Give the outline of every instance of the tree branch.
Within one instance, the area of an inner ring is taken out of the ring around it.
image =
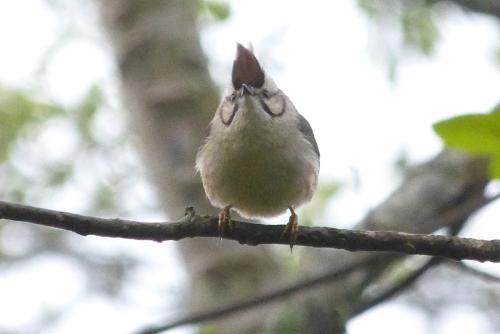
[[[201,312],[188,315],[161,324],[146,326],[136,334],[155,334],[181,326],[188,324],[195,324],[214,320],[224,317],[275,301],[279,299],[293,295],[326,283],[330,284],[345,277],[360,268],[365,268],[374,265],[377,260],[380,261],[380,257],[376,256],[371,256],[345,266],[337,268],[323,274],[290,285],[286,287],[277,289],[266,294],[247,300],[230,303],[224,306],[218,307]],[[409,287],[429,269],[443,262],[444,258],[435,257],[428,260],[425,264],[391,286],[376,295],[365,298],[351,310],[351,318],[356,316],[398,294]],[[443,226],[447,226],[454,236],[459,232],[469,214],[470,210],[479,209],[497,199],[500,195],[481,200],[472,207],[465,206],[461,206],[459,210],[454,210],[445,215]],[[464,262],[462,262],[449,262],[458,266]]]
[[[500,240],[482,240],[436,235],[425,235],[383,231],[361,231],[340,229],[325,227],[300,227],[297,238],[296,245],[327,248],[335,248],[353,251],[383,251],[444,257],[456,260],[470,259],[469,260],[500,262]],[[0,201],[0,218],[26,222],[58,228],[74,232],[84,236],[91,235],[142,240],[163,241],[197,237],[218,237],[217,224],[217,217],[204,217],[195,214],[192,208],[186,209],[186,216],[178,222],[166,223],[154,222],[150,223],[119,219],[108,219],[86,216]],[[225,232],[223,238],[237,241],[241,244],[253,245],[266,244],[289,244],[289,240],[281,237],[285,225],[270,225],[256,224],[238,221],[233,221],[232,227]]]

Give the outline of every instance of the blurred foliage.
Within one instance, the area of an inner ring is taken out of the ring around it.
[[[490,158],[490,178],[500,178],[500,105],[492,110],[489,114],[474,114],[462,115],[445,120],[434,124],[434,129],[448,147],[462,150],[469,153],[476,154],[485,155]]]
[[[498,47],[495,52],[494,56],[496,64],[498,65],[496,66],[500,66],[500,47]]]
[[[0,87],[0,199],[10,201],[62,208],[66,205],[77,207],[79,212],[94,214],[112,214],[123,215],[135,209],[127,207],[124,196],[130,193],[131,185],[138,182],[139,174],[129,172],[139,170],[138,162],[128,154],[125,127],[115,120],[118,111],[110,105],[102,88],[96,85],[89,88],[82,98],[70,106],[65,106],[47,99],[42,92]],[[89,249],[82,246],[85,242],[74,242],[77,236],[59,230],[42,228],[34,225],[4,222],[0,227],[0,274],[31,262],[32,258],[59,254],[69,263],[75,262],[89,283],[86,289],[87,293],[115,298],[121,295],[128,276],[137,267],[137,259],[119,253],[103,254],[98,252],[89,257]],[[30,320],[36,328],[45,328],[57,322],[72,305],[63,305],[61,309],[56,308],[48,310],[42,309],[36,317]],[[12,239],[21,236],[27,241],[19,243]],[[106,131],[111,119],[113,131]],[[0,333],[9,331],[0,324]],[[136,204],[139,208],[144,204],[137,198]]]
[[[397,68],[401,60],[411,55],[418,55],[431,56],[436,49],[440,36],[438,23],[441,12],[440,7],[433,5],[432,2],[425,0],[388,0],[384,1],[374,0],[357,0],[358,6],[374,24],[376,32],[374,36],[373,51],[386,65],[389,78],[394,80],[396,76]]]
[[[64,115],[65,111],[60,105],[32,97],[32,93],[19,90],[10,90],[6,88],[0,88],[0,196],[5,199],[22,202],[25,198],[29,188],[40,183],[43,178],[34,171],[31,162],[31,155],[23,148],[35,138],[41,135],[50,120]],[[55,185],[63,179],[64,170],[60,165],[58,169],[47,168],[45,175],[48,184]],[[25,162],[14,162],[16,156],[28,157]]]
[[[24,136],[32,135],[39,130],[43,123],[51,118],[62,114],[64,111],[61,107],[55,104],[38,101],[28,95],[28,93],[17,90],[11,90],[0,87],[0,162],[7,160],[11,147],[15,144],[17,140]]]
[[[120,156],[120,149],[126,144],[124,131],[114,137],[96,131],[95,119],[99,112],[105,111],[106,100],[100,87],[92,86],[81,100],[71,107],[65,107],[53,102],[47,102],[31,93],[17,90],[0,89],[0,179],[1,183],[0,194],[4,199],[22,202],[29,198],[30,204],[35,204],[50,193],[75,180],[82,171],[77,162],[94,162],[103,166],[94,170],[98,175],[94,175],[92,185],[89,190],[95,194],[88,197],[93,199],[84,211],[93,213],[114,212],[119,211],[116,194],[120,194],[120,180],[126,176],[127,165],[133,170],[138,168],[130,166],[131,162]],[[113,164],[99,159],[114,156],[123,163],[119,171],[111,168]],[[54,140],[64,143],[62,150]]]
[[[5,199],[21,202],[25,201],[26,195],[30,195],[30,201],[36,202],[38,198],[46,196],[47,192],[62,187],[71,181],[77,168],[75,164],[79,157],[86,154],[91,155],[103,150],[112,149],[104,145],[95,146],[98,136],[92,132],[94,117],[104,104],[103,93],[99,87],[95,86],[90,88],[88,92],[82,100],[76,103],[75,107],[66,108],[54,102],[47,102],[30,96],[30,92],[12,91],[5,88],[0,90],[0,180],[7,180],[0,189],[0,194]],[[66,153],[59,152],[51,143],[43,140],[44,136],[50,135],[61,138],[55,140],[66,141],[65,133],[60,130],[66,125],[75,130],[70,133],[77,138]],[[108,196],[99,196],[100,202],[96,202],[87,210],[92,211],[101,208],[111,208],[114,196],[108,192]],[[87,150],[82,149],[87,146]]]
[[[55,102],[49,102],[30,91],[0,89],[0,198],[4,200],[42,205],[63,199],[66,205],[76,205],[78,211],[93,214],[111,214],[124,215],[135,208],[128,208],[124,199],[127,192],[138,179],[140,174],[129,172],[139,170],[138,163],[128,154],[125,127],[121,128],[119,122],[114,121],[114,111],[108,104],[107,99],[101,87],[92,85],[82,98],[71,106],[64,106]],[[37,232],[37,253],[51,249],[85,262],[85,257],[77,257],[77,251],[66,248],[69,244],[61,240],[66,238],[70,239],[75,236],[51,229],[51,233]],[[67,190],[74,191],[78,188],[76,196],[65,196]],[[109,120],[113,120],[113,131],[107,132]],[[0,256],[10,252],[0,246]],[[0,236],[4,228],[9,224],[1,224]],[[85,267],[91,270],[95,265],[91,264]],[[135,202],[139,207],[145,203]],[[37,228],[28,224],[28,228]]]
[[[305,322],[304,319],[304,310],[299,304],[295,303],[289,303],[288,307],[284,308],[284,313],[280,314],[278,320],[272,324],[272,328],[265,332],[265,334],[292,334],[307,333],[304,327]]]
[[[323,214],[328,203],[341,188],[341,185],[337,182],[330,181],[326,181],[318,184],[318,186],[313,198],[310,203],[301,210],[299,220],[301,225],[307,226],[311,226],[319,221],[318,220]]]
[[[410,165],[410,158],[406,149],[402,148],[396,157],[395,161],[394,162],[394,171],[400,175],[401,175],[406,172],[407,172]]]
[[[404,12],[401,18],[401,22],[403,30],[405,46],[406,45],[414,47],[426,55],[432,55],[439,37],[439,32],[435,20],[433,16],[434,14],[431,8],[423,6],[417,7]]]
[[[83,141],[88,144],[95,144],[95,140],[92,131],[92,123],[96,114],[103,105],[105,101],[103,92],[99,86],[92,86],[89,90],[84,98],[79,103],[74,110],[75,119],[81,136]]]
[[[228,3],[224,1],[212,0],[200,0],[199,5],[199,15],[207,16],[216,21],[223,21],[229,18],[231,13],[230,8]]]
[[[218,334],[220,333],[215,330],[215,329],[207,327],[202,327],[198,332],[198,334]]]
[[[57,187],[62,185],[66,183],[70,178],[73,174],[74,169],[72,164],[64,162],[57,162],[50,165],[50,168],[47,168],[47,180],[46,185],[49,187]]]

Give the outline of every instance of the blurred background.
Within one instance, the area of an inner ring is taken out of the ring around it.
[[[490,111],[500,100],[500,3],[488,0],[462,0],[252,1],[234,0],[160,1],[104,0],[98,1],[22,0],[0,2],[0,199],[77,213],[151,221],[180,219],[185,206],[194,205],[199,213],[213,213],[203,194],[192,160],[229,78],[236,42],[251,43],[264,67],[312,125],[322,154],[319,188],[312,203],[300,210],[300,223],[352,228],[376,207],[402,182],[408,167],[431,159],[443,148],[431,125],[445,118],[466,113]],[[288,247],[250,247],[217,240],[194,240],[162,243],[81,236],[29,224],[3,221],[0,226],[0,333],[130,333],[150,324],[260,293],[349,261],[343,251],[334,252],[336,260],[319,252],[296,247],[290,257]],[[351,293],[327,300],[291,298],[299,303],[276,303],[264,318],[258,311],[203,325],[182,327],[170,333],[368,333],[500,333],[500,285],[446,264],[432,269],[403,294],[358,314],[350,311],[357,298],[413,268],[414,262],[402,261],[386,263],[378,282],[365,280],[356,287],[333,283]],[[459,235],[487,239],[500,239],[499,204],[495,203],[476,213]],[[499,265],[468,263],[471,267],[500,277]],[[285,224],[287,217],[278,217],[265,222]],[[494,181],[485,189],[492,193],[500,188]],[[319,327],[313,330],[307,323],[312,320]]]

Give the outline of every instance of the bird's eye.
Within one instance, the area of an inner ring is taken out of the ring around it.
[[[237,96],[237,92],[236,91],[234,92],[230,95],[226,97],[226,100],[232,102],[234,102],[235,101]]]

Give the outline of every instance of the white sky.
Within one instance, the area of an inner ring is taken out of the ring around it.
[[[360,174],[361,188],[356,190],[349,186],[332,204],[328,211],[329,221],[343,227],[354,222],[392,190],[397,183],[392,163],[404,150],[412,161],[423,161],[440,150],[441,144],[431,130],[432,123],[447,117],[463,113],[486,111],[500,101],[500,72],[493,62],[494,48],[499,46],[498,26],[491,20],[473,15],[457,15],[445,23],[437,55],[430,59],[416,58],[404,62],[399,68],[397,83],[388,83],[385,67],[374,61],[370,49],[373,43],[372,27],[351,1],[258,1],[232,0],[232,17],[226,22],[208,25],[203,34],[203,45],[210,58],[212,75],[221,83],[227,82],[235,50],[235,42],[253,42],[257,54],[282,90],[288,94],[299,110],[311,123],[322,153],[321,179],[352,183],[353,170]],[[49,64],[47,82],[38,84],[56,100],[69,104],[82,96],[93,83],[98,82],[113,85],[113,66],[108,47],[97,30],[84,24],[95,22],[95,18],[68,17],[66,22],[60,22],[42,0],[0,1],[0,84],[32,87],[29,81],[40,58],[55,41],[61,25],[71,23],[89,34],[68,43]],[[148,309],[140,310],[132,303],[155,305],[159,303],[158,296],[149,296],[148,287],[160,286],[157,275],[170,278],[174,291],[183,278],[173,247],[148,243],[125,243],[108,239],[89,238],[84,243],[95,248],[125,250],[147,258],[156,271],[140,271],[136,280],[149,282],[144,289],[130,291],[130,305],[110,304],[95,296],[85,297],[50,334],[100,332],[125,333],[139,324],[158,319],[159,314],[147,314]],[[2,324],[8,321],[13,327],[24,323],[41,308],[51,308],[65,303],[68,297],[82,295],[83,278],[77,275],[70,264],[53,257],[27,265],[22,270],[0,278],[0,311]],[[422,333],[428,332],[418,311],[391,302],[360,317],[349,323],[350,333],[380,332],[391,333]],[[500,239],[500,229],[493,219],[500,213],[496,205],[480,214],[472,227],[468,228],[467,235],[480,238]],[[489,333],[481,326],[480,315],[474,314],[472,324],[467,333]],[[454,333],[453,321],[447,321],[435,333]],[[31,286],[31,276],[36,276],[41,286]],[[63,209],[71,209],[78,200],[69,201]],[[33,300],[18,299],[19,294],[29,294]],[[463,316],[463,309],[447,317]],[[391,318],[392,328],[383,320]],[[493,266],[474,264],[484,269]],[[100,317],[107,320],[89,322]],[[186,333],[185,329],[171,333]]]

